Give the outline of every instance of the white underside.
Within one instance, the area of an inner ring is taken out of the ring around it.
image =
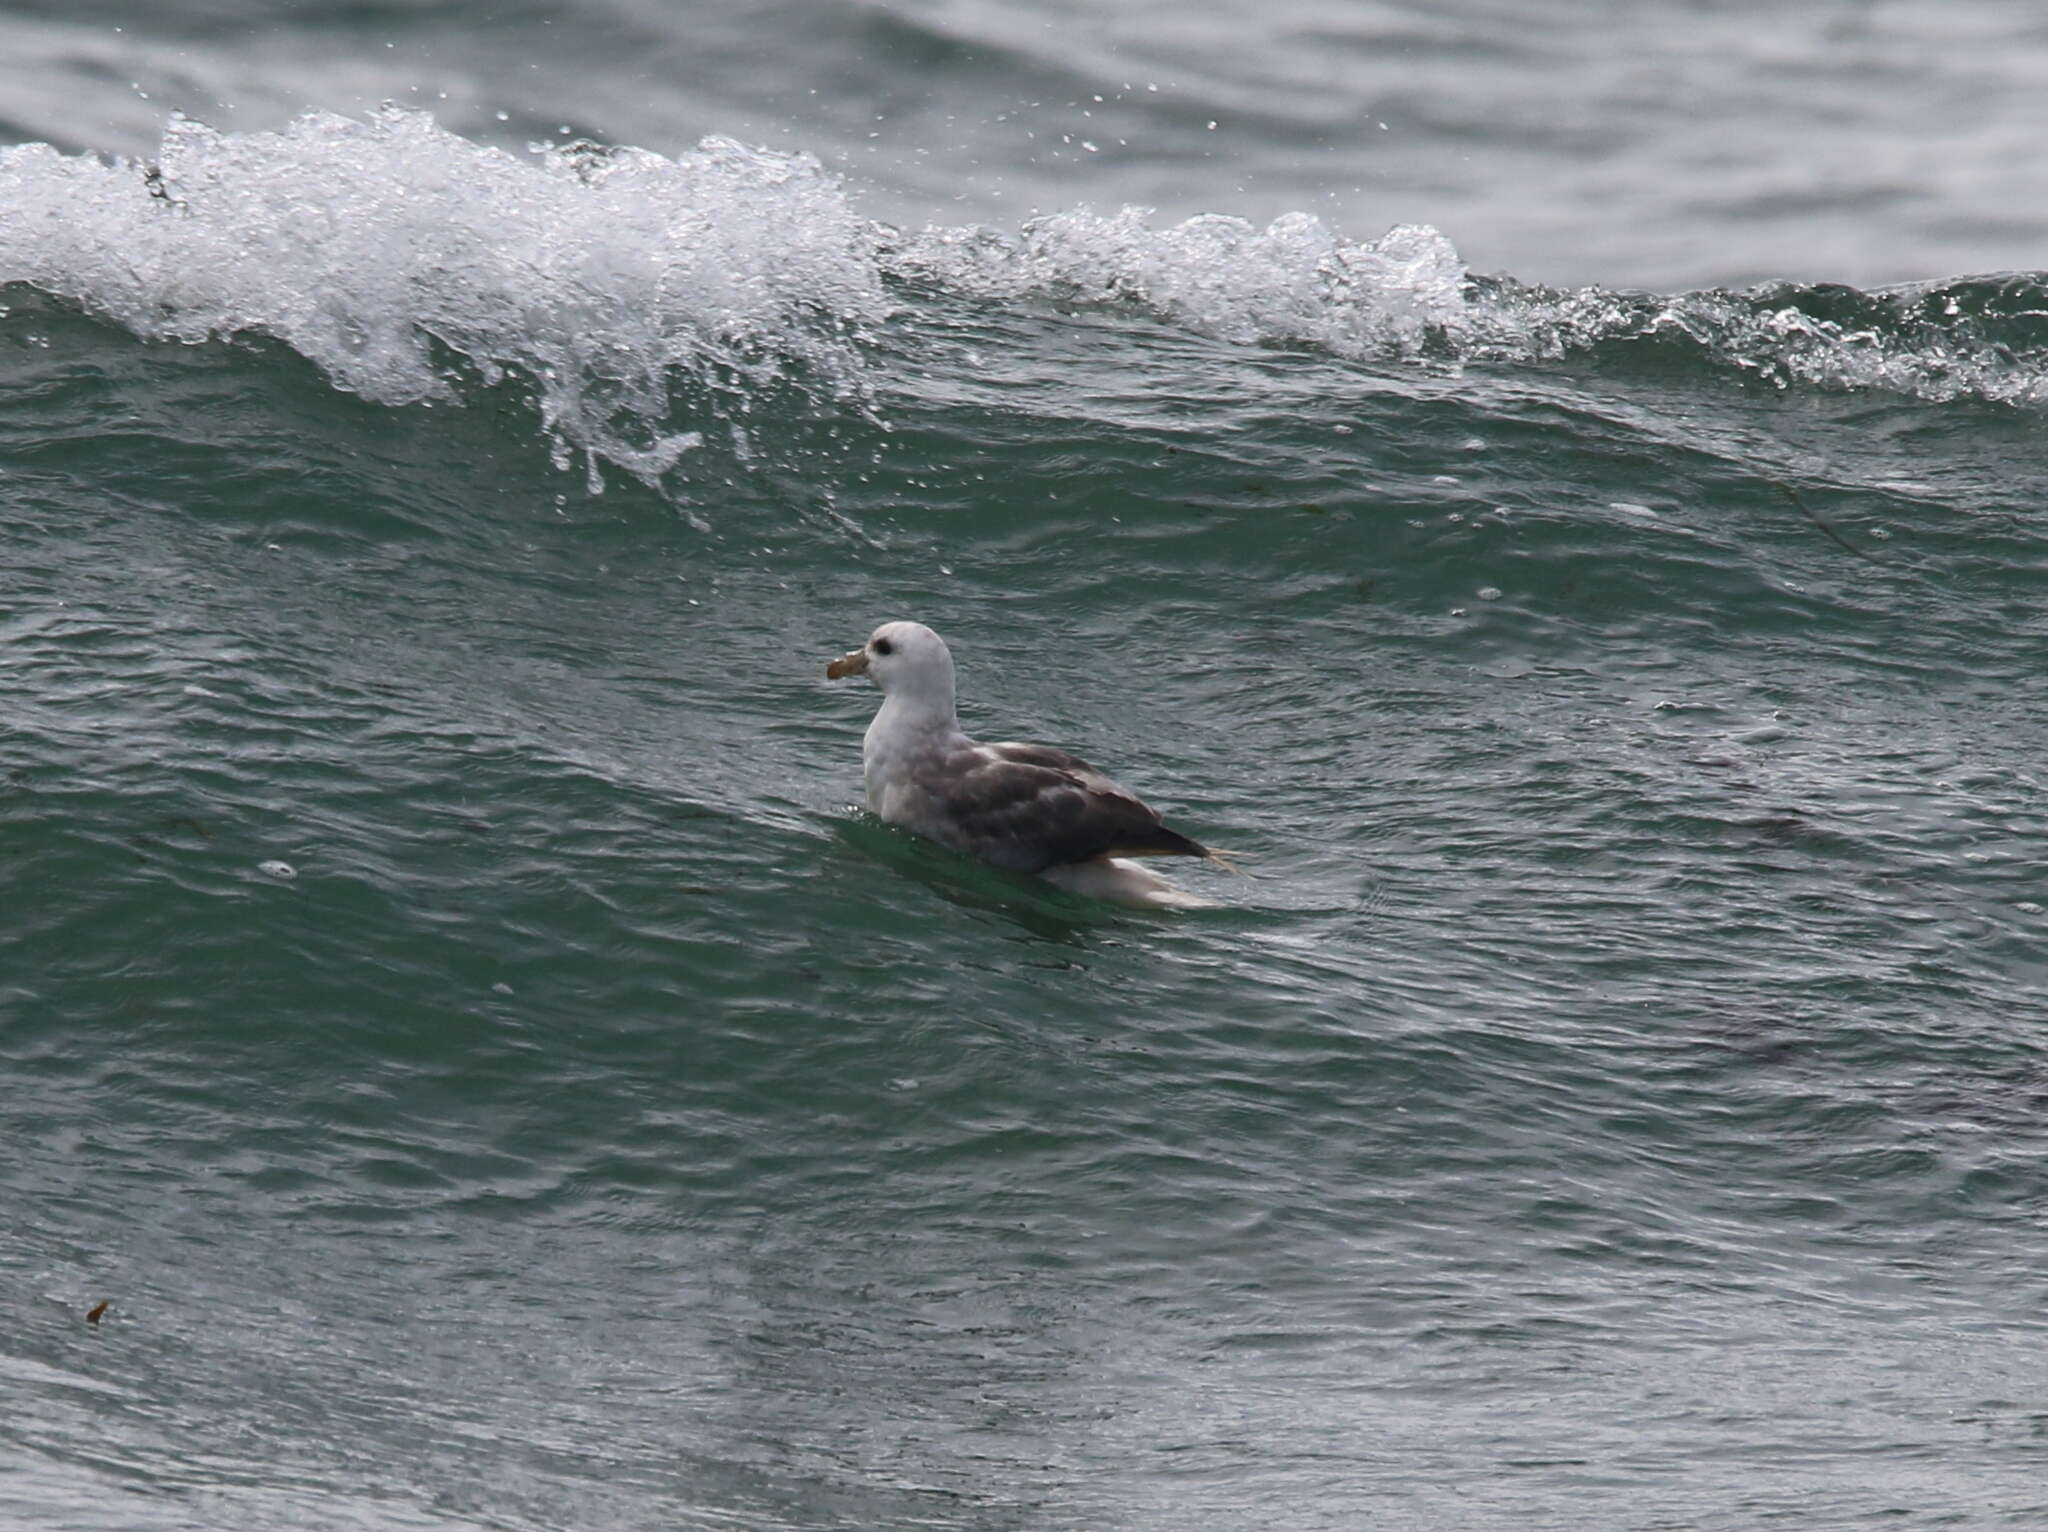
[[[1213,908],[1215,902],[1187,891],[1134,860],[1120,858],[1106,858],[1093,861],[1061,865],[1046,869],[1039,876],[1059,887],[1078,894],[1139,908],[1178,909]]]

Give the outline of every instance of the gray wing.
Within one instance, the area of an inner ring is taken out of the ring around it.
[[[1112,856],[1209,856],[1207,848],[1164,825],[1159,814],[1103,773],[1077,757],[1049,747],[1015,743],[978,745],[946,762],[946,781],[932,784],[944,801],[948,832],[944,837],[957,848],[1014,870],[1037,872],[1053,866]]]

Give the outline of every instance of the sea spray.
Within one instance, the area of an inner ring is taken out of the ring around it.
[[[389,406],[461,400],[503,384],[530,396],[559,468],[581,457],[596,489],[606,462],[654,485],[715,430],[747,455],[753,420],[769,392],[791,388],[835,411],[876,412],[884,378],[873,342],[889,325],[918,329],[931,293],[1000,309],[1129,310],[1233,346],[1301,347],[1369,365],[1542,366],[1595,351],[1679,354],[1778,389],[1810,387],[2029,405],[2048,390],[2042,283],[2022,275],[1878,292],[1788,285],[1667,295],[1539,287],[1470,272],[1449,237],[1423,225],[1399,225],[1374,241],[1350,241],[1311,215],[1290,213],[1264,226],[1217,214],[1156,228],[1142,207],[1101,215],[1082,207],[1029,221],[1016,234],[977,225],[898,230],[860,217],[844,182],[814,159],[711,138],[679,156],[580,142],[506,151],[443,130],[426,113],[388,106],[362,120],[314,112],[275,132],[228,133],[178,117],[151,162],[68,154],[39,143],[0,152],[0,288],[21,283],[115,320],[147,340],[194,343],[257,335],[275,338],[315,363],[337,386]]]
[[[317,112],[272,133],[226,134],[184,118],[171,123],[154,164],[69,155],[36,143],[0,153],[0,283],[26,283],[111,317],[147,339],[193,343],[255,333],[283,340],[347,390],[391,406],[456,397],[452,372],[467,366],[488,386],[512,375],[530,386],[558,454],[611,462],[651,482],[670,469],[732,397],[786,378],[858,402],[864,388],[859,336],[889,312],[864,223],[817,161],[713,139],[680,156],[579,144],[512,153],[447,133],[421,112],[387,107],[363,121]]]

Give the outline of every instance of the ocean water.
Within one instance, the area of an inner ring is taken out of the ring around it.
[[[1223,4],[300,4],[29,1],[0,20],[0,1525],[60,1529],[1637,1529],[2027,1527],[2048,1524],[2048,600],[2045,27],[2000,4]],[[870,689],[824,680],[825,662],[892,617],[926,620],[953,644],[971,731],[1059,743],[1099,762],[1246,870],[1178,872],[1219,908],[1156,916],[1095,906],[904,839],[857,808]]]

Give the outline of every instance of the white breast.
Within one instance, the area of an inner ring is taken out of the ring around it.
[[[863,752],[866,793],[869,809],[885,821],[930,834],[931,805],[926,802],[929,795],[913,781],[913,766],[969,744],[952,718],[935,719],[885,702],[866,731]]]

